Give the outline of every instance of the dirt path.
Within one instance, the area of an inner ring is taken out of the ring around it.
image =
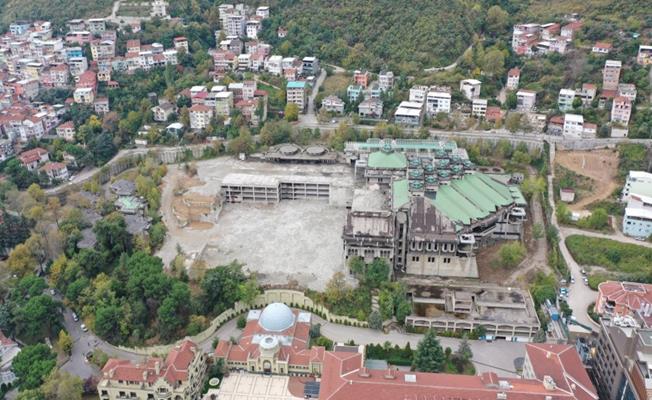
[[[569,206],[570,210],[575,211],[582,211],[590,204],[608,198],[618,187],[617,177],[618,157],[616,150],[607,149],[602,150],[584,151],[557,151],[555,162],[560,165],[576,173],[587,177],[593,180],[593,189],[591,193],[585,196]]]
[[[512,285],[517,285],[525,279],[527,284],[527,277],[534,271],[542,271],[546,273],[550,273],[550,268],[547,262],[547,244],[544,234],[542,238],[534,239],[531,235],[526,243],[528,250],[528,254],[525,259],[517,268],[505,282],[512,282]],[[540,197],[535,197],[531,202],[531,208],[532,227],[536,224],[544,225],[544,218],[543,209]]]

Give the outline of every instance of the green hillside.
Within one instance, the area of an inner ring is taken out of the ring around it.
[[[292,0],[273,0],[269,2],[273,10],[271,19],[265,22],[264,37],[269,43],[276,45],[282,54],[296,54],[300,55],[315,54],[321,58],[347,68],[370,68],[376,70],[386,66],[395,70],[412,71],[428,66],[448,65],[461,55],[471,42],[477,27],[475,13],[464,5],[461,0],[416,0],[408,3],[392,0],[308,0],[299,2]],[[290,34],[284,39],[277,39],[275,30],[280,26],[288,28]]]
[[[74,18],[97,17],[103,17],[110,14],[113,0],[0,0],[0,29],[4,30],[12,22],[18,19],[24,19],[32,21],[40,19],[52,21],[56,25],[62,25],[66,20]]]

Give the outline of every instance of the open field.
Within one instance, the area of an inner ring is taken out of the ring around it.
[[[344,74],[333,74],[326,78],[323,84],[323,92],[325,96],[335,94],[340,91],[346,91],[348,85],[352,83],[352,78]]]
[[[592,190],[575,203],[568,205],[572,211],[579,211],[583,210],[592,203],[608,198],[619,186],[617,179],[618,167],[618,155],[615,150],[607,149],[602,150],[584,151],[556,151],[555,162],[563,167],[580,175],[586,176],[592,180]]]
[[[321,291],[335,272],[344,270],[341,235],[346,216],[346,208],[329,205],[326,201],[297,201],[285,200],[277,204],[225,204],[205,214],[206,209],[195,207],[202,215],[199,221],[184,226],[173,213],[173,205],[180,211],[180,204],[196,204],[201,200],[217,198],[223,178],[230,173],[248,173],[258,175],[289,175],[326,176],[345,185],[353,185],[350,167],[339,165],[297,165],[239,161],[230,157],[223,157],[216,159],[197,162],[197,177],[189,178],[184,171],[183,166],[170,166],[163,183],[161,210],[168,232],[165,243],[157,254],[167,266],[176,257],[178,244],[187,256],[205,261],[207,267],[211,268],[237,260],[245,264],[245,269],[258,273],[261,284],[286,284],[290,282]],[[185,190],[183,196],[174,195],[181,190]]]

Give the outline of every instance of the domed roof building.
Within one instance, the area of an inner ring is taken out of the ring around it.
[[[271,374],[287,374],[300,375],[321,374],[325,348],[320,346],[309,347],[309,335],[312,317],[310,313],[292,309],[282,303],[273,303],[268,305],[262,310],[252,310],[248,313],[246,325],[237,345],[225,340],[220,340],[215,350],[215,358],[224,360],[225,365],[230,369],[241,370]]]

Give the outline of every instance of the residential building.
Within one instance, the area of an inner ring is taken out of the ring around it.
[[[618,87],[620,74],[622,66],[621,62],[617,60],[607,60],[603,69],[603,90],[617,90]]]
[[[349,85],[347,88],[347,97],[350,103],[351,102],[355,102],[362,97],[363,93],[363,89],[362,86],[358,85]]]
[[[369,98],[371,99],[366,99],[361,102],[358,107],[358,115],[362,118],[378,118],[382,117],[383,111],[383,103],[378,99]]]
[[[319,59],[315,57],[304,57],[302,61],[303,65],[302,68],[302,72],[304,76],[315,76],[319,75],[321,70],[320,67]]]
[[[98,34],[104,32],[106,29],[106,23],[104,19],[102,18],[92,18],[87,20],[86,25],[86,29],[87,29],[93,34]]]
[[[128,398],[149,399],[160,398],[186,400],[199,400],[201,397],[206,369],[206,357],[203,351],[190,340],[184,340],[181,344],[174,346],[165,359],[156,357],[148,358],[144,363],[135,363],[129,360],[115,359],[109,359],[102,369],[102,375],[97,387],[100,400],[116,400]]]
[[[131,39],[133,40],[128,40],[126,43],[126,49],[127,53],[140,53],[141,48],[140,41],[141,40],[135,39]]]
[[[545,387],[559,389],[570,394],[577,399],[598,400],[599,396],[579,356],[575,346],[564,344],[532,343],[527,343],[522,375],[524,379],[539,381]]]
[[[502,120],[503,114],[503,113],[500,107],[496,106],[489,106],[486,110],[485,119],[487,122],[491,122],[495,123]]]
[[[561,37],[565,38],[566,40],[570,42],[573,38],[576,32],[580,30],[583,24],[581,21],[575,20],[577,21],[572,21],[565,25],[561,28]]]
[[[6,139],[0,139],[0,162],[3,162],[7,160],[15,155],[15,152],[12,140]]]
[[[518,24],[513,26],[512,44],[512,48],[517,55],[532,55],[532,48],[539,39],[541,29],[539,24]]]
[[[474,99],[472,102],[472,116],[479,118],[484,118],[486,115],[488,101],[485,99]]]
[[[39,169],[39,170],[44,173],[48,176],[50,182],[61,181],[67,181],[69,177],[67,166],[65,164],[57,162],[49,162]]]
[[[603,42],[597,42],[593,45],[592,52],[594,54],[603,55],[608,54],[612,49],[612,45],[611,43]]]
[[[330,95],[322,100],[322,108],[329,112],[340,114],[344,113],[345,104],[343,100],[336,96]]]
[[[508,71],[507,77],[506,88],[509,90],[517,90],[519,85],[520,75],[520,70],[518,67],[514,67]]]
[[[226,31],[227,36],[234,36],[241,37],[245,35],[245,31],[246,23],[245,16],[241,15],[234,14],[227,17],[227,24],[225,28],[225,33]]]
[[[186,37],[180,36],[182,37],[175,37],[173,40],[174,47],[178,52],[182,49],[186,52],[184,53],[189,53],[189,47],[188,40]]]
[[[596,85],[588,83],[583,83],[581,90],[576,94],[582,101],[583,106],[586,107],[590,106],[595,98],[597,93]]]
[[[354,84],[362,86],[365,90],[370,82],[370,72],[366,71],[355,70],[353,76]]]
[[[288,30],[287,29],[283,27],[279,27],[277,30],[277,37],[280,38],[284,38],[287,36],[288,32]]]
[[[644,66],[651,65],[652,63],[652,45],[641,45],[640,44],[639,49],[637,56],[637,63]]]
[[[265,69],[271,74],[277,75],[279,76],[283,73],[282,64],[283,57],[279,55],[274,55],[269,57],[265,63]]]
[[[409,93],[409,100],[407,101],[414,102],[419,102],[423,103],[426,99],[426,94],[428,93],[429,89],[427,86],[417,85],[410,88]]]
[[[302,81],[292,81],[287,83],[286,90],[286,99],[287,103],[293,103],[298,105],[300,112],[305,112],[307,104],[307,93],[306,82]]]
[[[448,114],[451,110],[451,100],[452,98],[450,93],[445,91],[439,90],[435,90],[433,91],[429,91],[426,96],[426,110],[429,116],[435,116],[439,113],[444,113]]]
[[[167,12],[167,8],[168,4],[166,1],[162,0],[155,0],[151,2],[151,9],[150,13],[152,17],[159,17],[163,18],[168,16]]]
[[[584,119],[582,115],[572,114],[567,113],[564,118],[563,135],[566,137],[578,139],[582,138],[584,131]]]
[[[564,119],[565,119],[563,115],[556,115],[551,117],[547,125],[547,133],[550,135],[562,135],[564,128]]]
[[[256,16],[258,16],[264,19],[265,18],[269,18],[270,14],[270,11],[268,6],[261,6],[256,9]]]
[[[109,105],[109,101],[108,97],[97,97],[94,101],[93,106],[94,104],[94,111],[99,114],[105,114],[109,112],[110,110]]]
[[[630,118],[632,109],[632,104],[629,98],[623,96],[619,96],[613,99],[611,114],[611,121],[625,125],[629,123]]]
[[[12,364],[13,360],[21,350],[18,344],[12,340],[6,337],[2,331],[0,331],[0,385],[8,385],[12,383],[16,380],[16,376],[12,370]]]
[[[418,102],[402,101],[397,108],[394,114],[394,119],[395,123],[403,125],[414,126],[420,125],[422,119],[423,113],[423,104]]]
[[[533,111],[535,107],[536,101],[536,92],[530,90],[520,89],[517,93],[517,107],[516,107],[518,111],[526,112]]]
[[[213,109],[209,107],[202,104],[197,104],[192,106],[189,110],[190,124],[190,128],[194,130],[199,130],[204,129],[208,127],[213,116]]]
[[[629,236],[647,239],[652,233],[652,174],[640,171],[630,171],[625,185],[623,189],[623,194],[622,201],[626,203],[625,214],[623,218],[623,233]]]
[[[79,45],[83,45],[88,43],[92,40],[93,36],[90,31],[76,31],[72,32],[66,33],[65,40],[68,43],[74,43]]]
[[[56,129],[56,134],[60,137],[67,141],[74,141],[75,137],[75,130],[74,126],[73,121],[68,121],[64,123],[59,125]]]
[[[175,112],[175,106],[169,102],[165,101],[160,101],[158,105],[152,108],[153,117],[154,121],[161,122],[167,122],[168,118]]]
[[[23,167],[30,171],[35,171],[41,163],[45,163],[49,161],[49,155],[48,151],[42,148],[38,147],[33,149],[22,152],[18,157]]]
[[[94,90],[91,88],[78,88],[74,91],[73,96],[74,102],[80,104],[93,104],[95,97]]]
[[[68,63],[70,74],[75,77],[79,77],[80,75],[88,70],[88,62],[86,57],[72,57],[68,59]]]
[[[479,98],[481,90],[481,81],[474,79],[467,79],[460,81],[460,90],[465,97],[469,100],[473,100]]]
[[[573,109],[573,104],[576,94],[575,90],[571,89],[566,89],[564,88],[560,90],[558,98],[558,107],[560,111],[564,112],[569,111]]]
[[[635,102],[637,94],[637,90],[635,85],[633,84],[620,83],[618,86],[617,92],[617,96],[622,96],[627,98],[633,103]]]
[[[323,363],[325,348],[321,346],[309,347],[312,316],[309,312],[293,310],[282,303],[273,303],[268,305],[262,310],[252,310],[248,312],[246,325],[240,338],[235,344],[227,340],[219,340],[213,357],[217,360],[222,360],[227,369],[269,374],[290,375],[320,375],[324,372]]]
[[[594,311],[601,316],[607,316],[612,318],[617,317],[626,318],[624,317],[638,318],[638,314],[642,311],[642,317],[645,318],[645,310],[652,308],[652,285],[642,283],[611,281],[606,281],[598,284],[598,295],[595,304]]]
[[[378,76],[378,83],[380,90],[384,91],[388,91],[389,90],[393,87],[394,83],[394,75],[392,71],[381,71]]]
[[[234,93],[230,91],[225,91],[221,92],[215,93],[215,114],[224,118],[228,118],[234,106]]]
[[[14,36],[23,36],[29,30],[30,26],[31,25],[27,22],[23,21],[17,21],[15,22],[10,24],[9,28],[9,32]]]
[[[258,34],[262,28],[261,22],[257,20],[248,20],[247,22],[246,20],[245,35],[249,38],[254,39],[258,39]]]

